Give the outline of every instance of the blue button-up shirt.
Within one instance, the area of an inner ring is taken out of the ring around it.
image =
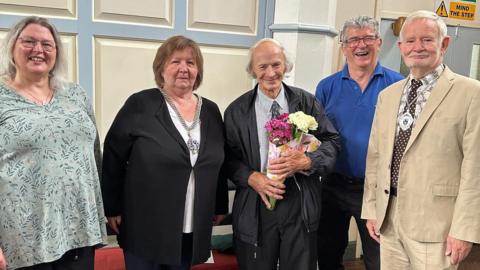
[[[369,81],[366,88],[363,92],[357,82],[350,77],[347,65],[340,71],[320,81],[316,89],[316,97],[324,107],[328,118],[340,133],[342,150],[337,158],[336,168],[336,172],[340,173],[347,176],[361,178],[365,177],[365,167],[368,143],[378,95],[383,89],[393,83],[403,79],[403,75],[377,64],[372,76]]]

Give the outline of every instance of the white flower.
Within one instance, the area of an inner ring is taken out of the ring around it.
[[[301,111],[300,111],[293,113],[289,114],[289,122],[295,126],[297,130],[299,130],[307,134],[309,130],[315,130],[318,128],[318,124],[315,119],[315,118],[309,115],[307,115]]]

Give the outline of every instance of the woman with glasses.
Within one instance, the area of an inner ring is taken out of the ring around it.
[[[98,171],[100,166],[98,138],[92,109],[84,91],[79,85],[65,81],[66,61],[59,35],[54,27],[46,19],[32,16],[24,19],[11,28],[4,41],[0,53],[0,238],[0,255],[4,253],[4,259],[0,258],[0,269],[5,268],[5,261],[9,269],[77,269],[94,269],[94,247],[102,243],[105,235],[105,223]]]

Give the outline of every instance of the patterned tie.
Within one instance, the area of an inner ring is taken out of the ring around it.
[[[280,105],[275,101],[273,101],[270,109],[271,115],[271,119],[277,118],[280,114]]]
[[[411,123],[408,128],[404,130],[401,127],[394,143],[394,147],[393,151],[391,169],[391,188],[396,189],[398,185],[398,179],[401,159],[402,159],[404,152],[409,140],[412,131],[413,123]],[[417,94],[417,90],[423,83],[419,80],[412,79],[410,89],[408,94],[407,101],[404,108],[404,113],[406,113],[408,109],[412,117],[414,117],[415,113]]]

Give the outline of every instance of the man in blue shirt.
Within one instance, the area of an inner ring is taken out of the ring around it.
[[[324,107],[328,118],[341,134],[341,151],[337,159],[335,172],[324,179],[322,199],[322,210],[320,226],[318,233],[318,265],[321,270],[334,270],[343,269],[342,261],[345,250],[348,244],[348,233],[351,216],[355,217],[361,238],[365,265],[367,270],[380,270],[379,245],[369,236],[366,226],[365,221],[360,218],[361,213],[367,149],[369,137],[378,95],[384,88],[397,81],[403,79],[402,75],[378,64],[378,57],[382,41],[379,36],[379,25],[377,21],[367,16],[359,16],[345,22],[340,36],[341,48],[347,62],[342,71],[336,73],[320,81],[316,90],[316,97]]]

